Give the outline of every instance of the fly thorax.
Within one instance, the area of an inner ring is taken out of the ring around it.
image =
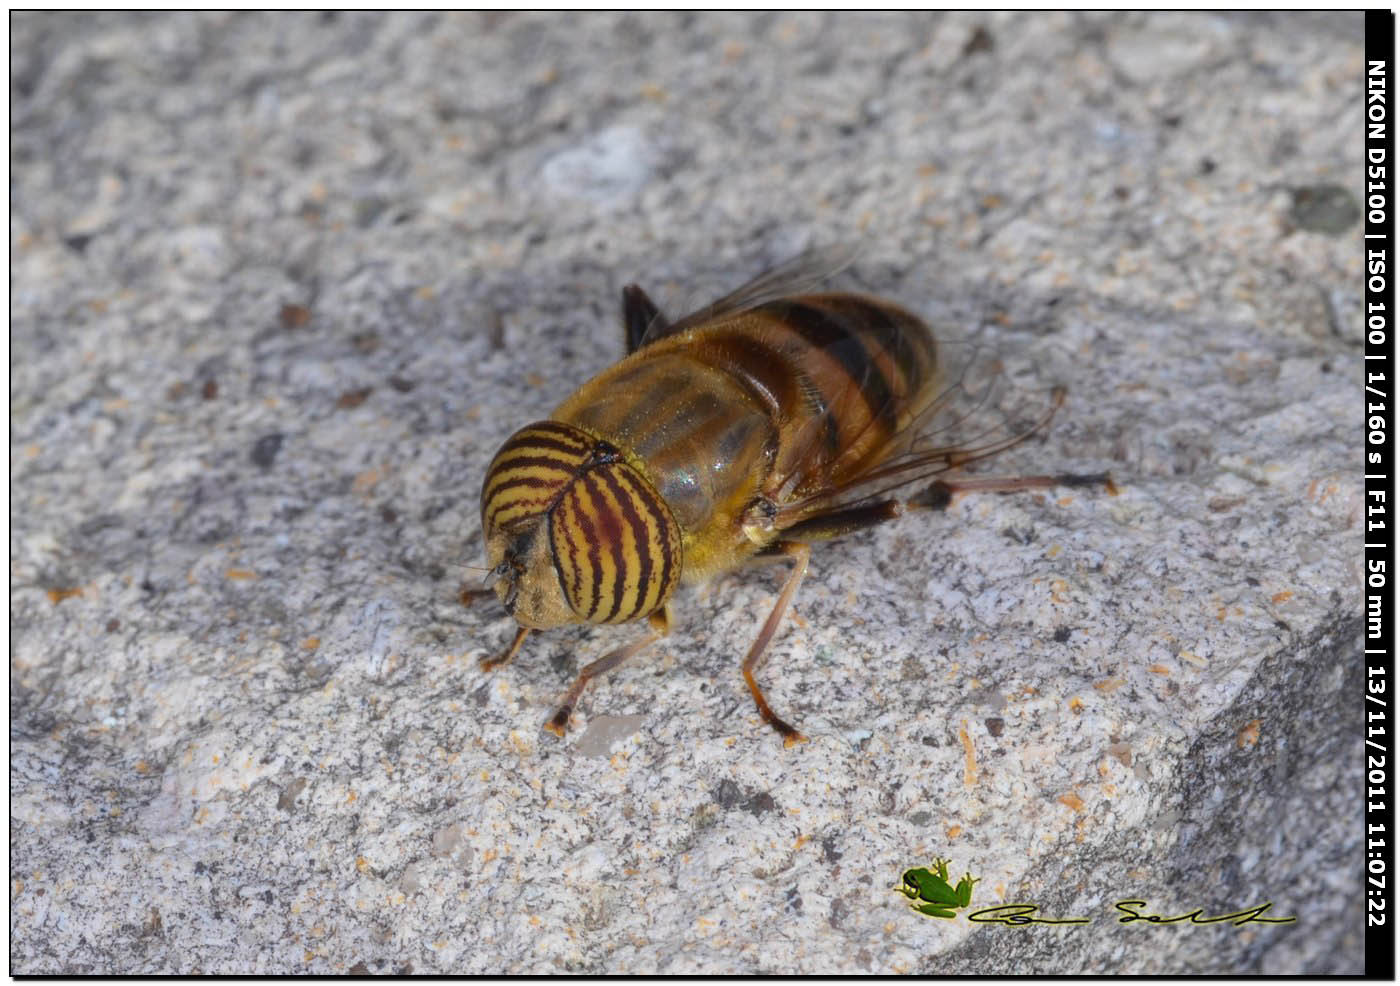
[[[667,506],[639,470],[625,460],[619,449],[572,426],[547,420],[530,425],[513,435],[493,460],[482,488],[482,522],[489,562],[497,577],[496,590],[504,605],[522,626],[545,629],[571,623],[619,623],[649,615],[664,604],[678,585],[682,568],[680,531]]]

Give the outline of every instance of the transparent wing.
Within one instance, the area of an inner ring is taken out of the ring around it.
[[[841,244],[811,249],[759,276],[719,299],[668,324],[657,319],[647,330],[641,341],[640,346],[718,318],[785,297],[806,293],[819,286],[853,263],[860,250],[853,244]]]

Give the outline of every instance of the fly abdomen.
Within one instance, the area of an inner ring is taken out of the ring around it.
[[[902,434],[931,400],[937,380],[936,343],[922,321],[895,306],[854,294],[819,294],[771,301],[697,333],[695,344],[705,360],[741,380],[766,406],[781,435],[774,470],[777,475],[798,478],[797,489],[841,485],[895,451]]]

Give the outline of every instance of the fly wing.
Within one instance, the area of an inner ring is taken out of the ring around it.
[[[872,457],[869,467],[842,483],[783,503],[775,525],[781,529],[825,514],[885,499],[902,488],[930,482],[939,476],[1006,451],[1043,430],[1065,398],[1063,388],[1014,379],[988,343],[938,341],[941,382],[924,405],[894,440],[884,456]]]
[[[854,262],[859,250],[851,243],[811,249],[755,278],[729,294],[668,324],[661,320],[653,321],[640,342],[639,347],[704,323],[781,298],[806,293],[830,279]]]

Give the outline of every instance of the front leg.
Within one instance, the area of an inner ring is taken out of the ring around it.
[[[670,613],[668,604],[649,617],[651,633],[629,645],[614,650],[583,667],[574,681],[561,699],[554,714],[543,727],[561,738],[565,735],[573,711],[583,691],[592,679],[616,667],[670,632]]]
[[[490,672],[510,662],[518,653],[526,637],[531,632],[529,628],[520,627],[513,641],[505,651],[498,655],[479,659],[479,669],[485,672]]]

